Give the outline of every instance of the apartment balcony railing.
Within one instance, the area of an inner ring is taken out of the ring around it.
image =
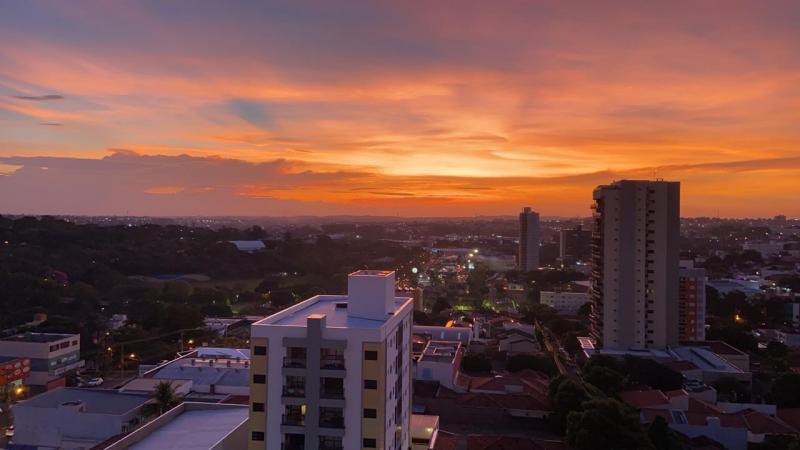
[[[299,414],[284,414],[282,417],[282,425],[297,426],[304,426],[304,416]]]
[[[323,357],[320,361],[320,365],[321,369],[335,369],[340,370],[345,368],[345,363],[343,357]]]
[[[343,389],[322,389],[320,395],[321,398],[330,399],[344,399],[344,393]]]
[[[344,416],[321,416],[319,420],[319,426],[325,428],[340,428],[338,429],[344,428]]]
[[[306,448],[305,447],[304,443],[292,442],[283,442],[281,445],[281,450],[303,450]]]
[[[343,450],[343,448],[342,444],[322,443],[319,446],[319,450]]]
[[[305,388],[303,387],[285,387],[284,386],[282,395],[285,397],[304,397],[305,395]]]
[[[306,368],[306,358],[286,356],[283,360],[283,367],[288,368]]]

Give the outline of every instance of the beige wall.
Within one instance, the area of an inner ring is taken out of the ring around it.
[[[377,449],[385,449],[385,433],[386,413],[385,408],[386,388],[386,352],[384,343],[375,343],[365,342],[363,345],[363,351],[376,351],[378,355],[377,360],[367,360],[362,357],[362,408],[372,408],[377,410],[377,414],[376,418],[362,418],[362,442],[364,438],[374,438],[377,442]],[[367,379],[372,379],[377,380],[377,389],[373,390],[369,389],[364,389],[363,380]]]
[[[268,353],[268,340],[265,338],[251,338],[251,345],[250,374],[249,431],[247,434],[248,450],[264,450],[266,447],[266,436],[264,441],[251,441],[251,433],[254,431],[260,431],[266,434],[267,400],[267,384],[253,384],[253,375],[260,374],[267,375],[267,356],[263,355],[255,355],[254,347],[259,346],[267,347],[267,355]],[[253,402],[262,402],[265,406],[265,412],[254,412],[252,406]]]

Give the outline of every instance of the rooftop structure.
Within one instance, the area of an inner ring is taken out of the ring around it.
[[[348,295],[326,295],[316,296],[254,323],[251,330],[252,365],[250,397],[251,404],[249,449],[259,449],[408,448],[410,444],[411,389],[411,317],[413,298],[395,296],[395,273],[391,271],[361,270],[348,275]]]
[[[191,380],[191,392],[220,395],[220,399],[229,394],[247,395],[249,391],[250,361],[250,349],[210,348],[199,348],[176,359],[156,367],[143,374],[141,378],[150,378],[160,380]]]
[[[25,333],[1,338],[0,341],[22,342],[31,343],[43,343],[54,342],[69,338],[77,335],[50,333]]]
[[[60,388],[39,395],[19,403],[13,407],[16,428],[14,438],[15,444],[70,449],[89,448],[113,436],[128,432],[142,423],[143,419],[142,408],[151,401],[151,396],[121,393],[115,390],[68,388]]]
[[[117,442],[105,448],[105,450],[160,450],[164,449],[177,450],[239,450],[247,447],[247,430],[248,410],[247,406],[241,405],[213,404],[186,402],[176,407]]]

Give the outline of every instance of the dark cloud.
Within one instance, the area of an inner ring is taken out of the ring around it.
[[[46,94],[48,95],[32,96],[17,95],[13,97],[21,100],[32,101],[41,101],[58,100],[62,100],[65,98],[61,95],[55,94]]]

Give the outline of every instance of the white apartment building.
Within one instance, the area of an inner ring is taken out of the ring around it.
[[[587,292],[566,292],[542,291],[540,294],[540,303],[552,307],[561,315],[576,315],[581,307],[592,300]]]
[[[317,450],[362,449],[407,450],[410,445],[411,393],[411,338],[413,299],[409,297],[395,297],[395,272],[389,271],[363,270],[348,275],[348,295],[323,295],[313,297],[253,324],[251,331],[250,449],[285,450]]]
[[[594,200],[592,258],[592,335],[603,348],[616,349],[664,348],[679,344],[679,248],[680,182],[624,180],[597,187],[593,194]]]
[[[519,216],[520,226],[519,248],[518,263],[520,271],[525,272],[535,270],[539,268],[540,262],[539,245],[540,241],[539,230],[539,214],[535,212],[529,207],[525,207],[523,211]]]

